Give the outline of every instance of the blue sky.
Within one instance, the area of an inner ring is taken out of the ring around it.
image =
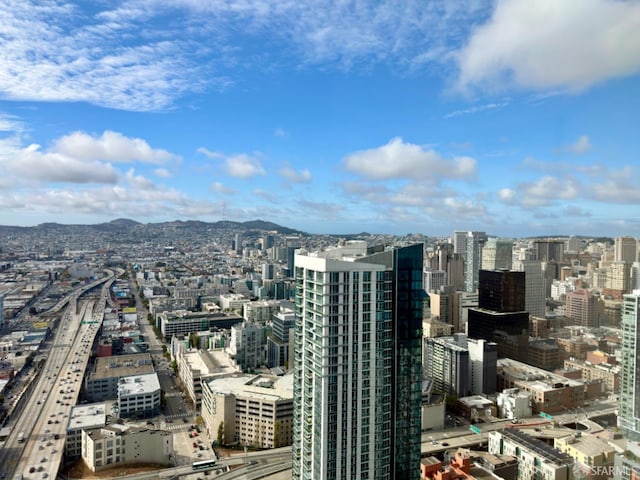
[[[389,0],[384,2],[339,0],[159,0],[49,1],[10,0],[0,3],[0,224],[33,225],[43,222],[96,223],[124,216],[143,222],[196,219],[206,221],[263,219],[314,233],[380,232],[449,235],[456,229],[482,230],[501,236],[564,234],[640,236],[640,3],[621,0]]]

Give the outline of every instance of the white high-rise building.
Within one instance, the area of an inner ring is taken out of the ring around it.
[[[620,384],[618,424],[628,440],[639,442],[640,438],[640,290],[636,290],[629,294],[623,296],[621,328],[622,332],[622,357],[626,360],[621,363],[622,367],[620,374]]]
[[[466,255],[466,251],[467,239],[468,231],[455,231],[453,241],[454,248],[454,252],[459,254]]]
[[[423,245],[419,244],[398,248],[368,250],[365,242],[347,242],[345,247],[313,253],[300,252],[295,256],[296,316],[294,330],[294,371],[293,480],[414,479],[420,460],[421,426],[421,375],[422,303]]]
[[[265,364],[265,349],[263,340],[264,330],[262,326],[258,324],[245,321],[240,325],[235,325],[231,327],[231,337],[230,341],[229,352],[235,359],[236,364],[244,371],[251,371]]]
[[[482,263],[482,248],[487,239],[485,232],[467,232],[466,252],[465,261],[465,292],[475,292],[478,287],[478,278]]]
[[[513,261],[513,242],[493,238],[486,241],[482,249],[482,270],[495,270],[502,269],[511,270]]]

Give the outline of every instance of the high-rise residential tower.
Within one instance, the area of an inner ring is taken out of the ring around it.
[[[620,384],[618,424],[628,440],[640,442],[640,290],[634,290],[632,294],[628,294],[623,297],[621,329],[622,329],[622,357],[626,360],[621,364],[622,368],[620,372]]]
[[[294,389],[293,478],[303,480],[392,479],[410,479],[419,477],[421,430],[421,358],[423,287],[422,283],[423,245],[417,244],[403,247],[367,249],[366,242],[348,242],[345,247],[311,254],[300,251],[295,257],[296,313],[294,332]]]
[[[465,278],[465,292],[474,292],[478,287],[478,276],[482,263],[482,248],[487,239],[485,232],[467,232],[466,252],[464,272]]]

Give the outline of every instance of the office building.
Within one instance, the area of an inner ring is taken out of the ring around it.
[[[275,448],[290,445],[292,441],[293,403],[293,374],[280,377],[269,375],[240,375],[211,380],[203,384],[202,418],[210,436],[217,437],[219,429],[222,428],[222,442],[226,444],[237,444],[265,448]]]
[[[368,249],[365,242],[347,242],[343,247],[310,254],[298,254],[295,259],[296,305],[294,376],[293,479],[398,479],[415,478],[421,455],[421,382],[416,380],[422,377],[421,355],[423,288],[423,244],[389,248],[380,247]]]
[[[443,286],[436,290],[428,291],[431,318],[436,318],[445,323],[453,325],[454,321],[454,297],[456,292],[452,286]]]
[[[618,417],[618,425],[628,440],[640,442],[640,360],[640,303],[640,289],[624,296],[621,326],[622,332],[621,354],[623,359],[620,375],[620,401]]]
[[[525,309],[531,316],[544,317],[546,310],[546,298],[545,277],[542,262],[534,260],[522,260],[514,263],[514,270],[525,272]]]
[[[570,236],[566,241],[565,252],[568,253],[576,254],[580,252],[581,250],[582,243],[581,239],[578,238],[574,236]]]
[[[514,242],[492,238],[486,241],[482,249],[482,260],[481,269],[486,270],[511,270],[513,263],[513,243]]]
[[[537,240],[533,242],[533,248],[535,259],[547,262],[562,262],[564,258],[564,254],[565,242],[561,240]]]
[[[615,298],[621,299],[623,294],[630,293],[630,284],[631,264],[623,261],[616,261],[611,263],[607,269],[606,287],[603,292],[603,293],[611,295]]]
[[[241,254],[242,252],[242,247],[243,237],[242,233],[236,233],[235,235],[233,245],[233,249],[237,254]]]
[[[526,335],[529,329],[529,313],[524,311],[525,297],[524,291],[525,285],[525,272],[507,271],[492,271],[480,270],[479,275],[478,308],[469,308],[468,317],[468,333],[469,337],[493,341],[497,331],[512,335]]]
[[[265,263],[263,264],[262,265],[262,274],[261,276],[263,281],[272,280],[276,279],[275,278],[276,267],[275,264],[269,263]]]
[[[632,237],[618,237],[615,239],[614,250],[614,261],[632,263],[638,261],[638,254],[637,256],[638,249],[637,240]]]
[[[453,239],[453,253],[457,254],[466,255],[467,247],[467,243],[468,231],[455,231]]]
[[[162,312],[157,315],[157,324],[166,340],[173,336],[178,335],[187,335],[205,330],[214,329],[228,329],[235,325],[244,321],[242,316],[233,314],[229,315],[221,313],[196,313],[183,310],[169,312]]]
[[[118,385],[118,405],[119,417],[124,418],[134,417],[137,418],[146,418],[158,415],[160,411],[161,395],[161,389],[157,373],[152,374],[132,376],[121,378]]]
[[[630,272],[630,291],[636,290],[640,289],[640,262],[634,262],[631,267]]]
[[[120,379],[131,376],[152,374],[154,371],[151,355],[147,353],[139,354],[122,355],[111,357],[100,357],[96,358],[94,371],[89,374],[85,380],[85,396],[89,401],[96,402],[107,400],[113,400],[117,398]]]
[[[475,292],[478,287],[478,277],[482,262],[482,249],[487,239],[485,232],[468,232],[467,235],[464,274],[465,279],[464,288],[465,292]]]
[[[456,290],[462,290],[464,287],[464,253],[454,253],[454,246],[450,243],[446,243],[436,245],[433,252],[425,264],[427,268],[433,271],[442,271],[446,272],[446,284],[452,286]],[[429,292],[429,286],[425,284],[425,290]]]
[[[448,284],[446,271],[440,270],[431,270],[429,269],[424,271],[424,287],[427,292],[439,290],[442,287]]]
[[[567,293],[565,299],[565,316],[571,319],[573,324],[582,326],[595,328],[599,326],[599,307],[600,303],[599,298],[591,290],[583,289],[577,289],[577,290]]]

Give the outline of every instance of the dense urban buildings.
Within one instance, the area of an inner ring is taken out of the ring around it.
[[[636,357],[638,294],[632,292],[639,270],[634,239],[553,238],[501,240],[487,236],[478,252],[469,252],[474,232],[462,231],[457,243],[462,250],[455,254],[455,238],[428,238],[415,235],[401,239],[364,234],[360,240],[261,231],[228,232],[223,242],[213,230],[200,236],[187,234],[191,226],[177,224],[155,232],[141,245],[122,234],[104,237],[109,249],[85,233],[78,240],[80,247],[67,247],[54,255],[42,250],[42,239],[33,246],[25,236],[8,242],[17,253],[0,258],[0,295],[4,296],[4,335],[0,338],[0,413],[16,411],[15,391],[32,378],[33,366],[47,357],[60,318],[48,310],[106,268],[118,272],[103,315],[98,307],[89,323],[102,321],[98,336],[82,343],[86,356],[73,359],[64,385],[49,392],[58,402],[47,428],[66,431],[61,443],[51,447],[64,462],[84,462],[85,468],[103,470],[125,465],[122,449],[109,454],[101,450],[119,437],[127,444],[149,434],[149,443],[170,435],[176,454],[157,457],[161,444],[152,450],[141,448],[133,453],[141,463],[160,461],[168,465],[212,458],[214,440],[226,447],[291,448],[297,478],[418,478],[421,467],[425,475],[487,478],[478,465],[500,476],[518,468],[521,479],[537,477],[528,457],[485,452],[489,433],[485,429],[505,428],[541,438],[574,458],[573,470],[599,478],[592,473],[620,467],[620,479],[640,470],[634,456],[639,454],[636,373],[634,363],[626,360]],[[420,453],[444,451],[453,441],[474,447],[453,462],[420,460]],[[478,253],[477,287],[466,292],[467,257]],[[0,463],[15,449],[15,433],[0,430],[0,442],[13,442],[12,449],[0,449]],[[94,292],[76,305],[78,313],[91,310],[97,294]],[[47,396],[38,389],[31,402],[43,406]],[[97,449],[83,454],[83,434]],[[585,424],[580,437],[566,425]],[[565,471],[552,465],[544,472],[562,476]],[[510,439],[522,450],[529,444],[523,439]],[[476,437],[467,427],[475,426],[484,432]],[[68,425],[57,410],[68,409]],[[539,418],[543,412],[558,424]]]

